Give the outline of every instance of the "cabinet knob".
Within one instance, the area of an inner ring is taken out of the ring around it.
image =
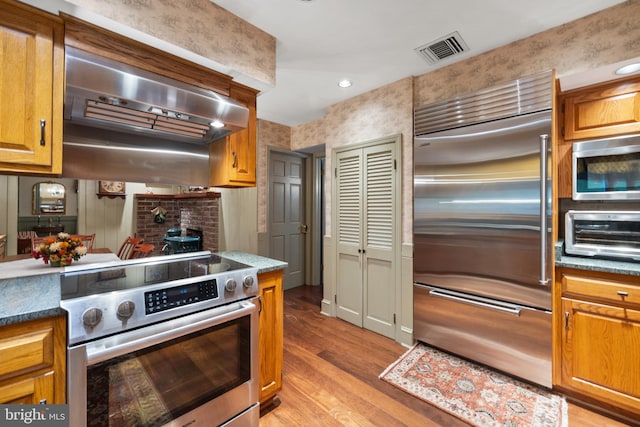
[[[624,291],[617,291],[617,293],[620,297],[624,298],[629,296],[628,292]]]

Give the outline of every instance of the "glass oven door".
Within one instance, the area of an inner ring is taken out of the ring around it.
[[[69,349],[69,394],[71,425],[120,427],[129,426],[163,426],[167,425],[214,426],[224,424],[238,416],[258,419],[257,352],[257,308],[251,301],[244,301],[113,336]]]

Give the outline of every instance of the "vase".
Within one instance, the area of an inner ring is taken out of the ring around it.
[[[52,267],[63,267],[71,264],[73,260],[74,259],[66,259],[68,260],[50,261],[49,260],[49,265]]]

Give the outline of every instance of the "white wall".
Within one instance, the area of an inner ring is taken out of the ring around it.
[[[219,238],[219,251],[230,251],[234,250],[257,254],[258,252],[258,239],[257,226],[258,222],[257,197],[258,192],[256,187],[234,189],[216,188],[213,190],[221,193],[220,205],[219,226],[220,233]]]

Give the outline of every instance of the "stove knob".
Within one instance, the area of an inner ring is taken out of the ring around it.
[[[133,315],[135,308],[135,303],[132,301],[128,300],[121,303],[120,303],[117,309],[117,315],[119,319],[124,320],[128,319]]]
[[[243,285],[245,288],[249,288],[253,287],[254,283],[254,279],[253,276],[245,276],[243,280]]]
[[[95,307],[91,307],[83,312],[82,317],[83,324],[88,327],[93,328],[101,322],[102,318],[102,310]]]
[[[237,283],[235,279],[231,278],[227,280],[225,285],[225,289],[230,292],[234,292],[237,286]]]

